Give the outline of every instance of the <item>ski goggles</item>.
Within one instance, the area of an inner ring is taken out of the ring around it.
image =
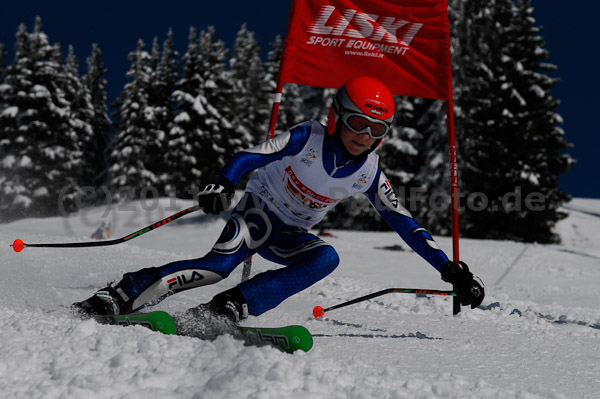
[[[372,139],[380,139],[384,137],[390,128],[390,125],[384,121],[370,117],[361,113],[351,113],[345,112],[342,116],[342,120],[345,126],[354,133],[368,133]]]

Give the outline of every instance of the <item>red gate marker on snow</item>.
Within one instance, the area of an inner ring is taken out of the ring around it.
[[[325,312],[323,311],[323,307],[319,306],[315,306],[313,310],[313,314],[315,318],[323,317],[325,316]]]
[[[24,249],[25,245],[25,244],[21,239],[17,239],[13,242],[12,246],[15,252],[20,252]]]

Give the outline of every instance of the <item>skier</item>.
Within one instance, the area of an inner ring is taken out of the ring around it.
[[[237,181],[246,173],[256,170],[220,236],[208,254],[198,259],[184,260],[125,274],[120,282],[110,284],[85,301],[73,304],[74,309],[87,314],[126,314],[158,302],[168,296],[184,290],[216,283],[225,278],[242,262],[255,253],[285,267],[260,273],[233,288],[216,295],[211,301],[178,315],[180,320],[201,319],[200,323],[188,323],[187,334],[206,322],[206,317],[236,323],[250,315],[257,316],[275,307],[287,298],[305,289],[327,276],[338,266],[339,258],[334,248],[309,231],[340,201],[356,193],[366,194],[381,216],[411,248],[441,273],[442,280],[453,284],[462,305],[478,306],[484,298],[484,284],[470,272],[466,264],[451,262],[426,230],[417,223],[399,201],[378,164],[378,156],[374,152],[390,128],[394,113],[393,95],[384,84],[372,77],[357,77],[346,82],[337,92],[329,111],[327,128],[314,120],[299,124],[282,134],[257,146],[235,154],[222,170],[216,182],[203,186],[198,195],[199,206],[207,214],[217,214],[229,208]]]

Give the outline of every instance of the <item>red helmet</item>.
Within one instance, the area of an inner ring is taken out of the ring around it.
[[[344,84],[337,92],[334,98],[329,112],[327,130],[329,134],[334,134],[337,122],[341,119],[350,130],[359,133],[363,133],[367,131],[372,138],[379,139],[377,146],[391,126],[395,109],[393,96],[387,87],[380,81],[371,77],[364,76],[351,79]],[[365,124],[352,124],[352,117],[358,116],[362,119],[366,119],[371,127],[360,128]]]

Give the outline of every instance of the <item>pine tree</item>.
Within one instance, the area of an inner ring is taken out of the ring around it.
[[[79,138],[79,145],[82,155],[82,163],[79,173],[78,180],[80,185],[92,188],[94,183],[97,171],[95,170],[92,162],[96,155],[93,148],[94,140],[93,122],[94,118],[94,109],[89,89],[83,83],[78,71],[79,65],[72,46],[69,46],[68,54],[64,66],[64,77],[62,85],[67,99],[71,105],[70,123],[75,135]]]
[[[175,102],[173,98],[173,94],[178,77],[179,67],[178,53],[174,48],[174,37],[172,29],[168,30],[167,37],[162,45],[162,52],[159,48],[157,37],[154,39],[151,60],[151,72],[149,101],[156,110],[156,127],[160,134],[163,145],[163,155],[160,161],[161,169],[158,175],[160,183],[160,195],[169,193],[168,187],[170,178],[168,146],[169,138],[169,132],[174,122],[175,112]]]
[[[150,78],[148,92],[148,106],[153,110],[154,126],[152,134],[160,144],[161,150],[158,150],[157,158],[155,164],[155,170],[159,180],[159,186],[158,193],[162,195],[166,193],[165,187],[168,183],[168,177],[169,171],[167,167],[168,159],[168,155],[164,149],[167,148],[169,138],[168,136],[175,114],[175,107],[172,95],[175,89],[175,83],[177,78],[178,66],[177,54],[174,48],[174,38],[172,30],[168,30],[167,37],[162,45],[162,52],[156,36],[153,42],[152,51],[149,63],[150,67]]]
[[[169,131],[166,158],[166,167],[169,173],[163,176],[166,192],[175,193],[179,197],[191,196],[193,192],[188,192],[193,186],[194,182],[198,181],[202,174],[198,166],[196,149],[188,141],[194,133],[194,127],[190,114],[194,109],[194,100],[199,93],[201,82],[201,73],[198,61],[199,48],[195,27],[190,27],[187,50],[183,56],[183,69],[181,77],[176,83],[176,89],[173,95],[177,111],[172,126]]]
[[[205,30],[201,31],[198,40],[198,56],[199,68],[201,72],[202,91],[212,105],[221,110],[228,110],[227,112],[232,113],[233,111],[230,105],[233,88],[233,84],[226,70],[226,65],[228,53],[225,43],[217,38],[215,29],[212,25]]]
[[[184,62],[182,75],[176,86],[177,90],[173,94],[176,104],[177,114],[170,132],[167,159],[170,173],[168,188],[170,192],[176,192],[178,197],[189,197],[194,195],[202,181],[214,181],[225,162],[233,153],[247,146],[246,132],[236,122],[235,110],[230,107],[233,90],[225,69],[226,51],[224,43],[216,38],[215,30],[211,27],[197,38],[195,29],[191,28],[186,52],[183,57]]]
[[[7,55],[5,48],[5,44],[2,42],[0,42],[0,85],[3,80],[6,69],[6,64],[5,60]]]
[[[109,156],[109,170],[108,185],[117,198],[140,198],[158,194],[157,184],[159,180],[157,176],[160,171],[163,149],[161,132],[156,129],[156,115],[155,108],[149,103],[150,83],[152,72],[149,64],[150,56],[144,49],[145,44],[142,39],[138,39],[136,50],[128,56],[132,64],[126,76],[132,80],[126,84],[116,104],[114,141],[111,145]]]
[[[461,217],[461,231],[467,236],[481,238],[497,238],[544,242],[555,242],[558,238],[552,231],[553,224],[562,217],[557,209],[568,197],[558,190],[558,175],[566,171],[571,163],[569,156],[560,155],[560,151],[569,147],[558,125],[560,119],[554,110],[558,103],[549,92],[557,81],[543,74],[551,67],[544,62],[549,57],[533,21],[528,3],[520,2],[518,8],[512,0],[498,0],[490,1],[474,0],[462,4],[463,18],[462,34],[459,38],[460,56],[457,61],[460,67],[458,78],[461,89],[457,101],[462,111],[458,118],[459,166],[461,191],[472,201],[465,201],[465,213]],[[527,198],[542,200],[544,210],[536,209],[527,202]]]
[[[269,98],[269,88],[265,87],[265,71],[260,55],[260,46],[253,33],[244,23],[238,32],[233,49],[233,54],[229,61],[231,74],[234,84],[234,106],[239,122],[247,128],[253,138],[254,143],[259,143],[264,141],[267,135],[271,109]]]
[[[86,155],[87,161],[86,163],[90,178],[89,184],[96,187],[101,185],[106,177],[106,152],[108,144],[108,137],[110,129],[112,123],[108,115],[108,106],[107,108],[108,97],[106,91],[107,82],[104,76],[107,71],[101,58],[101,51],[96,43],[93,43],[91,55],[87,59],[87,72],[83,77],[83,82],[89,93],[93,111],[91,123],[92,127],[92,135],[89,140],[85,143],[82,150]]]
[[[220,128],[214,136],[213,145],[219,148],[220,157],[217,164],[220,169],[232,154],[248,147],[252,144],[253,139],[249,130],[241,121],[236,109],[233,105],[236,94],[235,85],[230,72],[226,65],[229,51],[222,40],[217,39],[215,30],[212,26],[201,32],[199,40],[200,57],[202,62],[203,91],[208,103],[218,111],[220,122]],[[212,169],[209,173],[216,174],[218,170]]]
[[[418,149],[418,145],[424,136],[417,130],[417,124],[415,123],[416,113],[416,107],[419,102],[419,99],[397,96],[395,99],[395,104],[396,110],[393,125],[380,146],[377,150],[380,157],[380,164],[390,183],[398,193],[402,199],[407,199],[411,194],[411,189],[418,185],[417,175],[421,168]],[[416,209],[410,209],[412,213]]]
[[[511,21],[506,33],[506,49],[501,58],[503,71],[506,77],[502,76],[500,89],[506,105],[502,114],[512,120],[509,126],[516,133],[506,135],[509,142],[511,154],[505,162],[511,166],[511,174],[507,177],[513,184],[515,192],[521,195],[523,202],[519,204],[519,198],[504,199],[506,206],[502,207],[505,212],[512,213],[512,220],[508,224],[506,218],[497,218],[497,229],[505,236],[514,236],[526,241],[549,242],[556,242],[560,239],[552,230],[556,222],[567,215],[557,209],[570,198],[559,189],[558,177],[567,171],[574,161],[569,156],[560,152],[572,146],[564,138],[564,131],[558,126],[563,119],[554,111],[560,102],[552,97],[551,89],[560,81],[545,75],[557,69],[554,65],[547,63],[549,56],[541,32],[541,28],[535,26],[532,9],[529,0],[510,1],[504,0],[502,9],[504,20]],[[529,196],[543,200],[543,206],[533,206],[525,200]]]
[[[31,138],[20,133],[19,126],[23,114],[21,110],[26,110],[31,102],[17,96],[21,88],[29,89],[32,85],[30,81],[26,79],[26,73],[31,70],[32,59],[30,57],[29,35],[25,23],[21,23],[16,34],[14,63],[7,68],[0,91],[0,218],[4,221],[12,219],[8,212],[13,213],[13,218],[18,218],[23,216],[25,209],[31,205],[29,182],[25,174],[31,174],[27,169],[31,167],[31,158],[28,153],[32,144]]]
[[[171,95],[174,90],[175,83],[177,75],[177,65],[176,54],[173,48],[174,44],[172,30],[169,30],[167,38],[164,42],[161,50],[158,42],[158,38],[154,38],[150,60],[150,76],[148,92],[148,104],[154,109],[156,124],[157,135],[165,136],[173,117],[173,107]]]
[[[416,218],[434,234],[451,235],[450,188],[450,168],[448,150],[448,131],[446,115],[446,103],[439,100],[418,99],[415,121],[419,136],[415,143],[417,148],[419,168],[411,187],[412,192],[407,193],[406,201],[410,210]]]
[[[77,180],[82,163],[78,132],[71,123],[72,106],[64,91],[65,73],[58,44],[51,46],[46,35],[42,30],[41,17],[36,17],[34,31],[28,34],[25,24],[20,24],[16,37],[14,63],[8,67],[0,93],[0,175],[0,211],[5,219],[23,216],[55,215],[76,210],[79,188]]]
[[[159,111],[160,117],[157,121],[158,128],[166,135],[172,122],[174,116],[172,94],[175,89],[175,83],[178,76],[179,62],[177,59],[178,55],[174,48],[174,36],[171,28],[168,30],[167,37],[163,43],[158,62],[152,68],[152,73],[150,99],[150,103],[155,105]],[[153,51],[153,59],[154,57],[154,49]]]

